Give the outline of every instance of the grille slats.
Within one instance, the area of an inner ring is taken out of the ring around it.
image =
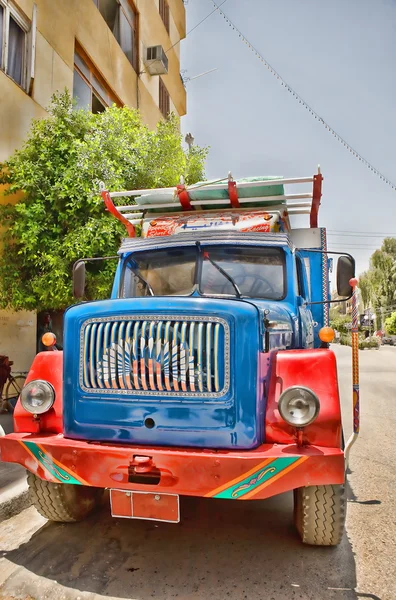
[[[98,365],[100,361],[102,355],[101,351],[103,342],[103,334],[104,324],[100,323],[98,326],[95,345],[95,364]],[[104,387],[103,379],[97,368],[97,382],[100,389]],[[92,350],[93,354],[93,347]]]
[[[140,377],[142,386],[144,390],[148,389],[147,385],[146,372],[145,364],[146,350],[146,339],[147,321],[143,321],[142,326],[140,340],[140,362],[139,360],[140,368]]]
[[[176,322],[173,328],[172,343],[172,375],[173,387],[175,391],[179,391],[178,376],[178,336],[179,324],[180,323]]]
[[[111,324],[107,323],[104,329],[103,347],[102,349],[103,353],[102,366],[104,383],[106,388],[111,388],[111,384],[109,379],[110,375],[110,366],[109,362],[110,358],[109,354],[105,351],[110,347],[110,332]]]
[[[191,323],[189,333],[189,379],[191,391],[194,392],[195,390],[195,364],[194,347],[194,343],[195,323]]]
[[[118,342],[117,340],[118,345],[121,350],[120,358],[117,362],[117,367],[118,383],[121,389],[126,389],[125,374],[126,371],[125,366],[125,354],[126,354],[124,345],[125,341],[125,336],[124,332],[125,326],[125,322],[121,322],[119,327],[118,334]]]
[[[203,332],[204,324],[200,323],[198,327],[198,350],[197,354],[198,366],[198,381],[199,391],[203,393]]]
[[[212,391],[212,379],[211,375],[212,373],[211,354],[210,350],[212,342],[212,324],[208,323],[206,326],[206,369],[207,381],[208,391]]]
[[[218,396],[228,390],[229,380],[229,332],[227,322],[217,318],[187,318],[175,319],[133,317],[135,318],[114,318],[92,319],[83,326],[81,338],[81,385],[85,390],[107,393],[117,390],[122,393],[131,394],[189,396]]]
[[[96,372],[95,365],[94,354],[95,353],[91,352],[89,358],[89,363],[90,379],[93,386],[94,387],[98,387],[98,385],[96,377]],[[97,323],[93,323],[90,330],[90,342],[92,348],[93,346],[97,327]]]
[[[84,361],[83,365],[84,381],[86,381],[86,385],[91,388],[91,385],[89,373],[89,355],[88,351],[89,349],[89,345],[85,345],[84,350]],[[88,325],[86,331],[86,336],[88,340],[88,336],[89,337],[92,326],[93,325]]]

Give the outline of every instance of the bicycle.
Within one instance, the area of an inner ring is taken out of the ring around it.
[[[9,360],[8,356],[0,355],[0,412],[13,412],[17,400],[20,394],[27,375],[20,372],[16,375],[11,374],[11,367],[14,362]]]

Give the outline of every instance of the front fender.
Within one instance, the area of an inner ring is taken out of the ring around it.
[[[37,433],[42,432],[63,433],[63,351],[47,351],[37,354],[26,379],[25,384],[36,379],[41,379],[50,383],[53,387],[55,391],[55,401],[53,406],[48,412],[41,415],[36,419],[27,411],[23,408],[19,398],[14,411],[14,431],[20,433]]]
[[[333,351],[325,349],[307,349],[303,350],[292,350],[278,352],[273,360],[271,374],[266,415],[266,443],[274,443],[289,444],[296,441],[297,429],[287,424],[282,418],[278,410],[278,401],[281,393],[291,386],[299,385],[308,387],[318,396],[320,403],[320,411],[316,420],[311,424],[303,429],[303,437],[304,443],[327,447],[340,448],[342,431],[336,360]]]

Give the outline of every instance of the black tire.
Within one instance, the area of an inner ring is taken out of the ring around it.
[[[82,520],[92,513],[99,503],[104,490],[98,488],[69,484],[58,484],[46,481],[39,478],[32,473],[28,472],[28,476],[29,496],[32,503],[41,515],[51,521],[62,522],[77,522]]]
[[[303,543],[312,545],[329,546],[335,546],[340,543],[343,535],[345,522],[347,502],[346,503],[345,484],[340,485],[322,485],[299,488],[294,491],[294,512],[295,524]]]

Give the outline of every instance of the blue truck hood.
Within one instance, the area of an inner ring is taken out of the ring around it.
[[[80,304],[69,309],[65,315],[64,362],[64,433],[67,438],[149,445],[250,449],[262,443],[264,434],[264,400],[259,379],[259,357],[261,349],[261,314],[259,308],[249,302],[209,298],[157,298],[121,299]],[[270,310],[275,314],[276,303]],[[281,309],[279,313],[286,320]]]

